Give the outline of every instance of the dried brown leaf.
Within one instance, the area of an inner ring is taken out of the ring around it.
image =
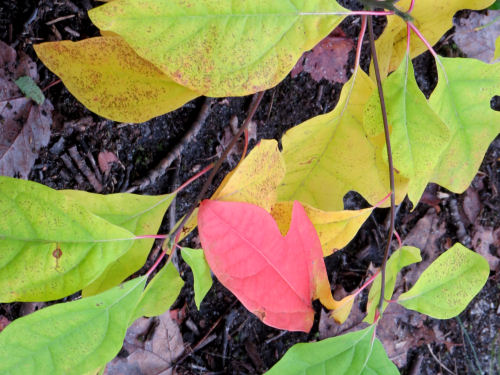
[[[15,51],[5,43],[0,42],[0,175],[15,176],[27,178],[41,148],[48,144],[51,131],[53,107],[49,100],[45,100],[40,106],[29,99],[24,97],[14,81],[21,76],[29,76],[37,82],[37,74],[36,65],[24,54],[17,55]]]
[[[354,41],[343,36],[339,36],[339,32],[334,31],[311,50],[303,54],[291,72],[292,79],[301,72],[304,71],[310,74],[312,79],[318,82],[323,78],[333,83],[345,83],[348,79],[346,70],[346,66],[348,61],[349,53],[354,47]]]
[[[184,351],[182,336],[179,327],[176,322],[172,319],[169,310],[162,315],[156,318],[140,318],[136,320],[128,330],[125,339],[123,349],[128,354],[126,357],[120,356],[117,357],[107,365],[104,374],[109,375],[171,375],[173,371],[172,365],[176,359],[180,357]]]

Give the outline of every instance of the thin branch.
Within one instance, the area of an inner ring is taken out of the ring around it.
[[[244,132],[248,127],[261,101],[264,94],[264,91],[254,95],[247,117],[238,131],[234,136],[231,142],[222,154],[215,164],[201,190],[197,197],[194,201],[189,210],[172,234],[170,238],[176,238],[180,233],[183,227],[189,219],[201,200],[204,199],[207,192],[216,174],[226,159],[230,151],[236,144]]]
[[[385,102],[382,84],[376,50],[375,46],[372,16],[368,17],[368,25],[370,45],[374,66],[382,114],[384,127],[385,140],[386,144],[389,168],[391,196],[390,219],[390,225],[381,268],[381,289],[378,310],[381,316],[383,307],[386,277],[386,266],[395,225],[395,185],[394,172],[390,135]]]
[[[133,183],[131,188],[125,191],[129,193],[139,190],[142,190],[154,182],[165,173],[165,171],[180,155],[186,143],[196,136],[204,124],[210,113],[210,110],[213,104],[213,100],[209,98],[206,98],[201,108],[197,118],[187,133],[183,137],[179,143],[163,158],[153,170],[151,170],[147,176]]]

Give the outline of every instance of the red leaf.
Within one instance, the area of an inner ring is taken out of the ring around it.
[[[289,233],[283,237],[271,215],[261,207],[242,202],[227,202],[206,200],[201,203],[198,215],[198,225],[202,246],[210,267],[221,283],[237,296],[244,306],[257,316],[265,323],[275,328],[307,332],[311,329],[314,319],[314,312],[311,299],[320,297],[323,303],[332,308],[333,297],[330,290],[319,239],[315,230],[299,201],[294,203]]]

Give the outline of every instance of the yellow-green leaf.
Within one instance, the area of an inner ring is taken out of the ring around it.
[[[174,265],[170,262],[165,266],[155,275],[142,294],[132,315],[130,322],[131,323],[141,316],[149,317],[162,315],[163,313],[167,311],[177,298],[185,282],[180,278],[179,274]]]
[[[494,140],[500,131],[500,112],[491,109],[490,102],[493,96],[500,94],[500,63],[492,64],[487,64],[475,59],[457,58],[439,58],[442,65],[438,64],[438,83],[429,100],[429,104],[447,125],[451,133],[451,137],[440,157],[439,162],[432,177],[432,181],[456,193],[461,193],[467,189],[477,172],[490,143]]]
[[[352,189],[358,192],[373,205],[384,198],[389,191],[388,170],[382,158],[382,148],[377,149],[367,138],[363,128],[363,109],[375,88],[373,83],[363,71],[358,71],[344,86],[338,103],[335,109],[329,113],[315,117],[289,130],[282,139],[283,152],[286,168],[286,174],[282,184],[278,187],[278,201],[298,200],[316,208],[328,211],[343,210],[343,196]],[[401,201],[406,194],[405,179],[397,177],[396,201]]]
[[[495,43],[495,47],[494,60],[499,59],[500,57],[500,36],[496,39]]]
[[[117,0],[91,10],[89,16],[99,29],[118,33],[142,57],[156,65],[178,83],[208,96],[232,96],[246,95],[272,87],[281,81],[293,67],[302,54],[313,47],[326,36],[340,23],[344,16],[332,14],[346,12],[336,1],[324,0],[282,0],[278,1],[256,0],[250,1],[214,0]]]
[[[115,225],[122,227],[137,236],[157,233],[165,213],[176,194],[170,194],[158,196],[137,195],[124,193],[103,195],[74,190],[63,190],[61,193],[83,204],[87,210]],[[117,259],[94,281],[81,292],[85,296],[94,295],[117,285],[142,267],[145,263],[155,239],[141,239],[135,241],[129,250]]]
[[[407,54],[398,69],[384,81],[383,86],[386,103],[388,121],[392,129],[390,136],[394,166],[402,175],[409,179],[408,188],[408,195],[415,207],[418,202],[427,184],[430,180],[441,153],[450,138],[450,133],[447,127],[429,105],[424,95],[420,90],[415,79],[413,66]],[[368,137],[382,137],[384,132],[378,92],[375,91],[365,107],[364,127]],[[386,155],[386,147],[384,146],[384,155]]]
[[[128,250],[132,244],[134,236],[131,232],[113,224],[89,212],[79,203],[59,192],[37,183],[0,176],[0,302],[21,301],[36,301],[53,300],[67,296],[85,287],[98,277],[106,268]]]
[[[200,309],[200,305],[205,296],[210,289],[213,283],[210,269],[202,249],[192,249],[184,247],[181,250],[182,257],[186,263],[190,266],[193,273],[194,283],[195,303],[198,309]]]
[[[483,287],[489,276],[489,265],[485,258],[460,244],[456,243],[453,247],[442,254],[423,272],[413,287],[408,291],[400,295],[397,302],[409,309],[414,310],[438,319],[448,319],[456,316],[461,313],[472,299]]]
[[[414,247],[406,246],[395,251],[388,260],[386,266],[386,276],[384,292],[384,298],[390,300],[392,297],[398,275],[401,269],[411,264],[419,262],[422,260],[419,249]],[[374,320],[375,312],[378,307],[380,297],[381,285],[381,275],[379,274],[373,282],[369,293],[367,307],[367,315],[363,321],[373,324]],[[386,308],[388,303],[384,301],[383,304],[383,311]]]
[[[397,368],[388,357],[380,341],[374,337],[374,325],[362,330],[312,343],[300,343],[293,346],[265,375],[323,375],[327,374],[344,375],[395,375],[399,373]]]
[[[372,212],[374,208],[369,208],[358,210],[354,210],[332,211],[328,212],[317,209],[306,204],[303,204],[305,210],[317,232],[321,243],[324,257],[330,255],[335,251],[343,248],[349,243]],[[286,235],[288,231],[291,220],[293,202],[279,202],[272,207],[271,214],[276,221],[282,235]]]
[[[496,0],[457,0],[449,1],[417,0],[411,15],[414,19],[414,23],[431,45],[436,44],[446,31],[453,27],[452,20],[456,12],[463,9],[471,9],[473,10],[484,9],[491,5]],[[376,43],[376,47],[392,44],[392,51],[388,54],[381,55],[382,61],[382,73],[386,76],[388,72],[394,71],[400,64],[406,53],[406,23],[399,17],[392,16],[388,18],[388,23],[382,34]],[[410,57],[414,58],[427,50],[426,46],[413,34],[411,46],[411,50]],[[411,0],[402,0],[397,2],[396,6],[404,12],[410,7]]]
[[[101,294],[67,303],[56,304],[15,320],[0,333],[0,373],[16,375],[36,374],[41,375],[73,375],[88,373],[95,370],[109,361],[117,354],[122,346],[130,318],[144,287],[145,277],[140,277]]]
[[[62,79],[69,91],[89,109],[98,114],[116,121],[131,122],[142,122],[178,108],[200,95],[176,83],[152,64],[138,56],[122,38],[106,36],[87,39],[78,42],[64,41],[44,43],[34,46],[38,56],[46,66]]]

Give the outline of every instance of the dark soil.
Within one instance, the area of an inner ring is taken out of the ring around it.
[[[120,161],[102,181],[105,193],[124,191],[150,171],[183,136],[197,117],[204,99],[198,98],[178,110],[142,124],[119,124],[102,118],[90,112],[77,101],[61,83],[50,88],[45,94],[54,103],[56,118],[49,146],[43,149],[29,178],[57,189],[78,189],[92,191],[93,187],[77,169],[69,170],[61,158],[73,145],[89,164],[103,151],[112,151]],[[187,283],[172,308],[186,310],[181,329],[185,346],[199,349],[176,364],[176,374],[262,374],[279,360],[294,343],[318,340],[321,305],[316,304],[317,320],[310,334],[279,331],[264,325],[241,305],[232,294],[216,281],[198,311],[194,303],[191,270],[178,258],[180,273]],[[499,374],[500,322],[500,274],[492,272],[487,285],[460,316],[463,328],[457,319],[436,322],[428,317],[425,324],[439,328],[446,338],[429,345],[416,345],[409,350],[407,365],[400,370],[404,374],[445,374],[444,365],[455,374]],[[432,184],[428,189],[422,202],[412,211],[407,200],[400,206],[397,218],[397,230],[404,239],[433,206],[437,212],[438,221],[445,229],[437,244],[438,254],[459,240],[470,247],[470,241],[479,228],[499,228],[500,190],[500,138],[491,145],[472,188],[479,198],[479,215],[473,222],[467,221],[464,208],[467,195],[456,195]],[[38,0],[1,0],[0,5],[0,39],[20,51],[26,52],[37,62],[41,79],[40,87],[45,87],[57,79],[36,57],[31,45],[59,38],[77,40],[98,35],[98,31],[89,21],[85,11],[100,4],[91,0]],[[279,140],[286,130],[312,117],[333,110],[343,85],[313,81],[306,72],[293,79],[288,77],[276,87],[266,92],[255,118],[257,125],[257,138],[273,138]],[[232,116],[236,115],[241,123],[246,116],[251,97],[215,99],[206,124],[195,139],[184,145],[182,155],[165,175],[140,193],[145,194],[163,194],[172,190],[217,157],[217,147]],[[360,286],[366,278],[370,263],[380,266],[388,209],[378,209],[346,248],[325,259],[331,283],[337,289],[343,288],[348,292]],[[415,60],[417,81],[427,95],[436,84],[435,68],[429,54],[424,54]],[[205,179],[201,178],[178,195],[175,215],[177,220],[189,209]],[[12,321],[22,315],[23,304],[0,304],[0,314]],[[340,26],[348,37],[356,38],[359,31],[359,20],[349,16]],[[355,192],[345,197],[346,209],[360,208],[366,203]],[[212,192],[233,164],[226,163],[217,176]],[[67,14],[76,16],[47,27],[47,22]],[[448,54],[457,53],[450,41],[439,47]],[[362,67],[367,70],[369,53],[363,52]],[[187,245],[199,247],[194,233]],[[169,232],[167,215],[160,232]],[[384,20],[378,20],[376,34],[383,30]],[[492,245],[491,254],[499,250]]]

